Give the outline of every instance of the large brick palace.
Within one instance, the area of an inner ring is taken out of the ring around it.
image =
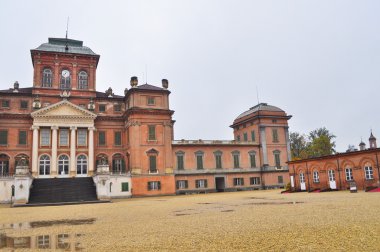
[[[18,203],[37,202],[45,200],[37,194],[64,194],[66,191],[54,191],[57,183],[61,183],[59,187],[75,191],[71,193],[79,195],[85,190],[74,182],[89,179],[94,182],[97,200],[118,197],[184,194],[185,193],[246,190],[283,187],[289,180],[287,161],[289,161],[290,150],[287,121],[292,117],[279,108],[262,102],[236,117],[231,126],[235,140],[173,140],[174,122],[172,118],[174,112],[169,106],[169,84],[166,79],[162,79],[162,87],[146,84],[139,85],[137,77],[131,77],[130,88],[125,88],[124,95],[115,95],[110,87],[106,92],[96,92],[96,71],[100,56],[87,47],[81,41],[64,38],[49,38],[48,43],[44,43],[30,52],[34,69],[33,86],[24,88],[16,82],[12,88],[0,91],[0,183],[0,201],[7,202],[13,199]],[[62,201],[73,200],[69,196]]]

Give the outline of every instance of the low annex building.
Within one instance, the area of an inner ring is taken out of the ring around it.
[[[169,85],[166,79],[162,79],[162,87],[146,84],[139,85],[137,77],[131,77],[130,88],[125,88],[124,95],[115,95],[111,87],[104,92],[96,91],[96,71],[100,56],[84,45],[82,41],[64,38],[49,38],[48,42],[30,51],[34,70],[33,87],[21,88],[16,81],[12,89],[0,90],[0,202],[8,202],[14,197],[18,203],[27,203],[31,196],[36,203],[44,187],[48,187],[50,178],[52,188],[57,180],[64,184],[71,179],[81,183],[88,183],[84,178],[91,178],[95,184],[98,199],[117,197],[167,195],[187,193],[282,188],[289,180],[288,165],[290,150],[287,121],[292,117],[279,108],[265,103],[260,103],[238,116],[231,126],[234,136],[234,140],[173,140],[174,121],[172,117],[175,112],[169,108]]]
[[[376,139],[371,132],[369,139],[369,149],[366,148],[366,144],[362,141],[359,145],[359,150],[348,151],[344,153],[339,153],[332,155],[293,161],[288,162],[292,188],[297,191],[330,190],[341,190],[350,189],[350,185],[354,184],[359,189],[365,190],[371,188],[379,186],[380,177],[379,166],[379,160],[380,150],[377,146]]]

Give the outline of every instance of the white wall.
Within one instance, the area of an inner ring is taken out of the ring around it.
[[[132,188],[131,177],[129,176],[111,175],[109,184],[111,184],[112,183],[110,195],[111,198],[122,198],[131,197],[131,190]],[[122,192],[122,183],[128,183],[128,191],[124,192]]]
[[[11,188],[14,183],[14,178],[12,177],[8,177],[10,178],[0,178],[0,203],[9,203],[11,202],[12,190]]]

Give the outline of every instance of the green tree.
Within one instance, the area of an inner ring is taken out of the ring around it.
[[[306,136],[297,132],[291,132],[289,138],[290,136],[290,144],[292,160],[299,160],[305,158],[309,157],[308,156],[307,150],[308,144]]]
[[[306,136],[297,132],[290,133],[290,144],[291,150],[292,160],[298,160],[308,158],[334,154],[335,152],[335,142],[332,140],[337,137],[331,133],[325,127],[321,127],[312,131]]]
[[[310,142],[308,148],[308,156],[311,157],[317,157],[326,155],[330,155],[335,153],[335,148],[336,146],[334,141],[332,140],[337,137],[335,135],[331,133],[324,126],[323,128],[319,128],[310,132],[308,137]]]

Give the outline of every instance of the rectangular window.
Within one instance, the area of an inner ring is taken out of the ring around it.
[[[352,168],[346,168],[345,170],[346,180],[348,181],[352,181],[353,179],[353,177]]]
[[[156,140],[156,129],[155,125],[148,125],[148,140]]]
[[[147,105],[155,105],[155,98],[153,97],[147,97]]]
[[[9,108],[10,106],[10,101],[8,100],[2,100],[2,108]]]
[[[273,142],[279,142],[278,137],[278,133],[277,129],[272,129],[272,136]]]
[[[248,134],[246,133],[243,134],[244,141],[248,141]]]
[[[77,134],[78,132],[78,136],[77,143],[78,141],[78,146],[86,146],[87,144],[87,129],[78,129]]]
[[[121,183],[121,191],[124,192],[128,192],[129,190],[129,183],[128,182],[125,182]]]
[[[250,158],[250,166],[251,168],[255,168],[256,166],[256,158],[254,153],[251,153],[249,154]]]
[[[182,155],[177,155],[177,169],[179,170],[183,170],[184,168],[184,156]]]
[[[243,186],[244,184],[244,178],[234,178],[233,180],[234,186]]]
[[[305,178],[304,173],[300,173],[299,175],[300,179],[300,183],[305,183]]]
[[[49,146],[50,144],[50,129],[41,129],[40,134],[41,132],[41,146]]]
[[[105,146],[106,144],[106,136],[105,131],[99,131],[98,134],[98,140],[99,146]]]
[[[220,155],[215,155],[216,167],[217,169],[221,169],[222,167],[222,156]]]
[[[69,144],[69,130],[67,129],[60,129],[59,134],[59,145],[62,146],[68,146]]]
[[[152,173],[157,173],[156,160],[157,162],[156,157],[157,156],[149,156],[150,167],[149,172]]]
[[[186,180],[180,180],[178,181],[177,182],[177,189],[184,189],[188,188],[188,181]]]
[[[197,163],[197,169],[203,169],[203,155],[196,155]]]
[[[237,135],[236,139],[239,143],[241,139],[240,140],[240,135]]]
[[[19,131],[18,144],[21,145],[26,145],[27,143],[27,131]]]
[[[7,145],[8,143],[8,131],[6,130],[0,130],[0,145]]]
[[[114,112],[120,112],[121,110],[121,105],[119,104],[115,104],[114,107]]]
[[[275,163],[275,167],[280,168],[281,168],[280,155],[280,153],[274,153]]]
[[[50,247],[50,236],[48,235],[40,235],[42,236],[37,236],[37,247],[40,249],[49,249]]]
[[[240,168],[239,159],[239,154],[233,154],[234,168]]]
[[[283,184],[283,176],[278,176],[278,184]]]
[[[20,109],[27,109],[28,107],[28,101],[21,100],[20,103]]]
[[[106,110],[106,105],[104,104],[99,104],[98,110],[100,111],[98,112],[105,112]]]
[[[118,131],[114,133],[114,145],[117,146],[121,146],[122,144],[122,139],[121,135],[122,135],[120,131]]]
[[[149,191],[154,190],[161,190],[161,185],[160,181],[152,181],[148,182],[148,189]]]
[[[254,142],[255,142],[255,131],[251,131],[251,141]]]
[[[205,179],[199,179],[201,180],[196,180],[195,183],[196,188],[207,188],[207,180]]]
[[[250,184],[253,185],[259,185],[260,183],[260,177],[251,177],[250,180]]]

